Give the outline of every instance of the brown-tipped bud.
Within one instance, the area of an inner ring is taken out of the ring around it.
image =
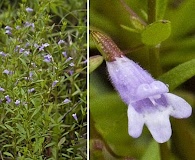
[[[96,45],[96,46],[104,58],[105,60],[110,62],[115,61],[116,56],[117,57],[120,57],[125,54],[117,47],[117,46],[111,38],[106,35],[101,33],[102,32],[96,31],[91,31],[90,33]]]

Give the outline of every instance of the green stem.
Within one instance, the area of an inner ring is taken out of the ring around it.
[[[160,144],[160,154],[161,160],[169,160],[170,158],[170,153],[167,142]]]
[[[150,71],[154,78],[156,78],[160,76],[161,72],[160,60],[159,51],[159,46],[152,46],[154,47],[149,47],[149,59]]]
[[[152,75],[156,78],[161,74],[160,58],[159,56],[160,44],[156,46],[149,46],[149,54],[150,70]],[[148,0],[148,24],[152,23],[156,21],[156,0]],[[170,153],[167,142],[162,144],[159,144],[160,148],[160,154],[161,160],[165,160],[170,159]]]
[[[148,22],[149,24],[155,22],[156,20],[156,0],[148,0]]]
[[[153,75],[155,79],[156,78],[161,74],[161,70],[159,54],[160,45],[156,46],[149,46],[149,59],[150,71],[152,75]],[[156,21],[156,0],[148,0],[148,24],[152,23]]]

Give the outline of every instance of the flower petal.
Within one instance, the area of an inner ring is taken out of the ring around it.
[[[155,113],[145,115],[145,121],[146,125],[151,133],[154,139],[159,143],[163,143],[169,140],[171,136],[172,133],[171,126],[169,119],[169,115],[170,111],[169,108],[167,108],[163,111],[158,111]]]
[[[141,135],[144,123],[143,115],[138,113],[130,104],[128,107],[128,131],[129,135],[135,138],[139,137]]]
[[[190,116],[192,112],[192,109],[190,105],[183,99],[173,94],[169,93],[165,93],[164,95],[167,101],[168,105],[170,105],[173,109],[173,110],[170,115],[176,118],[186,118]]]

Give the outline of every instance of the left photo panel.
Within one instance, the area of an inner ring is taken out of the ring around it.
[[[87,159],[87,57],[87,0],[37,0],[33,1],[27,0],[2,0],[0,3],[0,67],[0,159],[5,160],[15,159],[22,160],[44,160]]]

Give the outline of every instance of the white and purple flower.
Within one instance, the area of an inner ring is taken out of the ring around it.
[[[176,118],[186,118],[190,116],[192,112],[191,106],[183,99],[173,94],[169,93],[168,85],[167,85],[160,81],[154,79],[148,72],[141,68],[138,64],[124,56],[124,55],[110,38],[98,32],[93,31],[92,35],[99,48],[98,48],[106,60],[107,67],[110,77],[112,83],[115,88],[119,93],[122,99],[128,106],[128,131],[129,135],[135,138],[139,137],[142,132],[144,124],[147,126],[154,139],[159,143],[163,143],[169,140],[171,136],[172,132],[170,121],[168,117],[172,116]]]
[[[53,59],[53,57],[49,54],[48,54],[44,56],[44,60],[43,61],[47,63],[50,63]]]
[[[33,9],[28,7],[27,6],[26,11],[30,13],[31,12],[33,12]]]
[[[117,60],[110,62],[106,62],[108,71],[112,82],[114,86],[119,93],[124,102],[128,105],[128,131],[131,136],[135,138],[139,137],[141,135],[144,124],[147,126],[153,137],[157,142],[162,143],[168,141],[172,134],[171,125],[169,120],[169,116],[172,116],[176,118],[186,118],[191,115],[192,109],[190,105],[183,99],[175,95],[170,93],[167,85],[160,81],[153,79],[151,75],[147,71],[143,70],[140,66],[131,60],[124,56],[114,58]]]

